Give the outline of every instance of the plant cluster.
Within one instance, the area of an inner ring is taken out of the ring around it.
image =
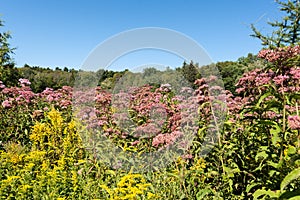
[[[254,198],[290,198],[299,195],[300,139],[299,95],[300,89],[299,84],[300,70],[298,62],[299,46],[267,50],[263,50],[257,55],[268,62],[266,67],[245,73],[237,82],[237,96],[214,84],[215,76],[195,80],[195,91],[191,88],[182,88],[182,93],[176,95],[172,90],[171,85],[166,84],[156,88],[148,85],[112,93],[99,87],[88,92],[74,91],[69,86],[56,90],[48,88],[40,93],[31,92],[29,80],[19,79],[20,87],[7,87],[1,82],[1,126],[1,194],[3,198],[15,197],[38,198],[46,197],[53,198],[99,198],[124,199],[197,198],[229,198],[233,199]],[[158,151],[178,143],[175,148],[185,148],[184,154],[163,168],[141,174],[126,171],[120,162],[110,167],[104,160],[98,159],[98,153],[88,150],[85,135],[88,130],[97,130],[96,134],[107,138],[127,153],[136,153]],[[71,109],[71,104],[83,106],[75,119]],[[213,146],[209,150],[207,156],[201,157],[205,142]],[[210,132],[217,134],[209,139],[216,140],[209,143],[204,139]],[[190,132],[197,133],[187,140],[184,136]],[[72,103],[72,95],[76,97]]]

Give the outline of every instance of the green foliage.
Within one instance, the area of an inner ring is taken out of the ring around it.
[[[185,61],[183,64],[182,69],[181,67],[180,71],[185,79],[191,84],[195,84],[194,83],[197,78],[199,78],[199,69],[198,64],[194,64],[192,60],[188,65]]]
[[[231,93],[236,95],[236,86],[235,86],[244,73],[258,68],[264,68],[266,65],[264,61],[256,56],[250,53],[245,57],[241,57],[236,61],[226,61],[218,62],[214,64],[207,66],[201,66],[198,73],[197,77],[201,77],[203,71],[204,73],[203,74],[214,74],[221,77],[225,89],[230,91]],[[215,68],[210,66],[215,65],[215,66],[219,73],[218,75],[217,73],[213,71],[208,71]]]
[[[109,70],[100,69],[101,70],[99,70],[96,72],[96,76],[98,81],[98,85],[101,85],[102,82],[109,78],[111,78],[118,72],[116,72]]]
[[[11,48],[9,43],[8,41],[11,37],[10,33],[8,31],[6,32],[0,32],[0,80],[7,86],[13,86],[17,85],[20,76],[17,69],[14,67],[14,63],[12,59],[11,54],[13,54],[14,48]],[[4,26],[3,22],[0,18],[0,29]]]
[[[29,80],[31,83],[31,88],[33,92],[41,92],[47,88],[51,88],[56,89],[62,88],[62,86],[73,86],[75,81],[75,78],[78,72],[79,71],[77,71],[73,69],[69,70],[70,69],[65,68],[65,70],[52,70],[48,68],[43,68],[35,66],[30,66],[26,64],[25,63],[24,67],[18,68],[18,70],[21,76],[22,77]]]
[[[289,173],[289,174],[285,176],[281,183],[280,188],[281,191],[285,191],[283,190],[294,180],[298,179],[300,176],[300,168],[296,168],[298,169],[295,169]]]
[[[11,63],[12,61],[11,56],[10,56],[13,52],[14,49],[10,48],[8,41],[11,37],[10,33],[8,32],[4,32],[0,33],[0,64],[2,65],[6,65]],[[2,20],[0,20],[0,27],[3,27],[4,25]]]

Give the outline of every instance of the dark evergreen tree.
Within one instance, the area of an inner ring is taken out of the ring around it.
[[[195,80],[198,78],[199,74],[199,70],[197,64],[194,64],[192,60],[189,65],[188,63],[184,62],[181,70],[183,76],[189,83],[194,84]]]
[[[9,43],[8,41],[11,37],[10,33],[8,32],[0,32],[0,80],[7,86],[15,86],[18,82],[19,77],[20,79],[20,75],[17,68],[15,68],[15,65],[11,56],[12,53],[13,55],[14,48],[11,48]],[[3,22],[0,18],[0,28],[4,26]]]

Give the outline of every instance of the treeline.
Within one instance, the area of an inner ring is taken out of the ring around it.
[[[17,86],[19,78],[27,78],[31,83],[31,87],[34,92],[41,92],[47,87],[58,89],[64,86],[74,86],[75,81],[81,79],[82,82],[87,81],[94,83],[96,83],[106,89],[114,89],[114,88],[122,76],[122,84],[128,84],[132,86],[139,86],[144,84],[157,85],[168,83],[175,87],[186,86],[192,85],[196,79],[203,77],[203,74],[219,74],[224,84],[225,89],[229,90],[233,93],[235,93],[235,85],[240,77],[246,72],[256,68],[263,67],[264,65],[263,61],[250,53],[246,57],[242,57],[235,61],[230,61],[218,62],[209,66],[200,66],[192,61],[190,63],[184,62],[182,66],[175,69],[167,68],[164,72],[152,67],[144,69],[143,72],[137,73],[130,72],[129,70],[115,71],[100,69],[96,72],[88,72],[80,70],[70,69],[66,67],[62,68],[57,67],[54,69],[44,68],[37,66],[30,66],[26,63],[22,68],[17,68],[12,65],[8,65],[1,68],[0,78],[6,86]]]

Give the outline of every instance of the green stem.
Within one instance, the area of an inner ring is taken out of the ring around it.
[[[284,138],[286,126],[286,106],[285,108],[286,103],[286,99],[284,95],[284,92],[282,92],[283,98],[283,120],[282,124],[283,122],[282,129],[282,134],[283,134],[281,143],[281,147],[280,160],[282,160],[284,148],[283,150],[283,147]]]
[[[300,146],[300,131],[298,130],[297,129],[298,135],[297,139],[298,149]],[[298,101],[298,99],[296,102],[296,112],[299,117]]]
[[[212,102],[210,100],[210,106],[214,122],[217,130],[218,138],[218,144],[220,149],[222,144],[221,141],[221,136],[220,131],[218,126],[218,122],[213,108]],[[222,174],[225,175],[225,170],[223,158],[222,156],[219,156],[219,158],[221,162],[222,170]]]

